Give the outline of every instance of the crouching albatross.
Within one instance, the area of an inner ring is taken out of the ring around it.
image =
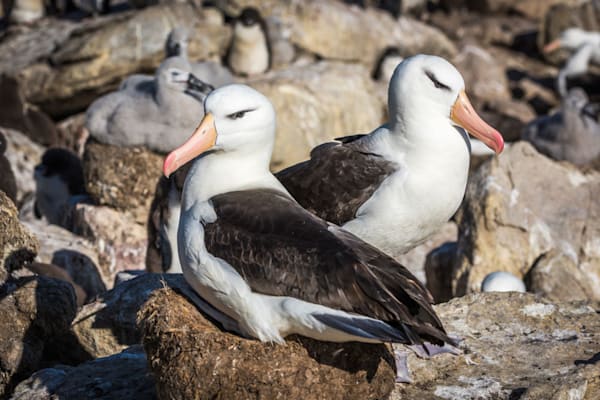
[[[195,158],[184,184],[178,236],[178,252],[185,279],[200,296],[220,313],[216,318],[225,325],[234,320],[240,333],[267,342],[282,343],[287,335],[298,334],[319,340],[336,342],[355,341],[371,343],[391,342],[409,344],[429,352],[427,345],[453,344],[431,306],[432,297],[425,287],[407,270],[393,259],[345,230],[314,215],[301,207],[268,169],[275,138],[275,111],[268,99],[248,86],[236,84],[216,89],[205,99],[205,116],[191,137],[166,157],[163,168],[164,175],[168,176],[189,161]]]
[[[462,76],[448,61],[436,56],[418,55],[403,60],[396,68],[389,83],[388,98],[389,121],[368,134],[343,137],[334,142],[325,143],[312,150],[310,159],[281,171],[276,176],[297,201],[305,208],[326,220],[341,226],[371,244],[391,255],[402,254],[423,241],[449,220],[461,204],[466,187],[470,157],[470,142],[466,130],[497,153],[503,151],[504,143],[500,133],[483,121],[474,110],[464,90],[465,85]]]

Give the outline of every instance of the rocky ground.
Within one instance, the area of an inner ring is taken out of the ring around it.
[[[217,0],[209,3],[167,0],[137,9],[114,1],[108,14],[93,16],[77,11],[20,24],[11,21],[6,8],[0,27],[0,132],[7,140],[6,156],[18,185],[14,202],[0,190],[0,320],[4,328],[0,334],[0,398],[25,399],[285,398],[430,399],[600,399],[600,201],[600,160],[584,167],[548,158],[520,139],[523,128],[537,117],[547,115],[560,104],[554,80],[568,52],[545,55],[539,50],[568,26],[600,31],[600,8],[596,1],[564,0],[447,0],[402,2],[321,0],[293,1]],[[237,78],[269,96],[277,111],[278,133],[272,164],[274,171],[304,159],[313,146],[341,135],[368,132],[386,120],[387,81],[374,78],[379,56],[392,45],[405,57],[418,53],[437,54],[450,60],[462,73],[475,108],[501,132],[509,145],[500,157],[474,157],[464,205],[440,232],[407,254],[392,254],[425,282],[439,304],[435,308],[450,333],[461,338],[460,355],[443,355],[427,360],[408,356],[413,384],[395,384],[392,347],[349,344],[323,344],[296,336],[284,346],[263,344],[224,332],[194,306],[199,300],[180,275],[145,274],[148,213],[161,172],[162,155],[142,147],[120,148],[88,140],[83,113],[94,99],[116,88],[124,77],[134,73],[152,73],[163,58],[165,36],[177,24],[190,29],[190,59],[221,61],[233,34],[230,20],[246,5],[255,5],[267,19],[273,55],[271,70],[258,76]],[[50,146],[68,147],[82,158],[87,190],[95,201],[74,205],[61,227],[35,217],[33,170]],[[507,271],[524,280],[528,293],[480,293],[481,280],[492,271]],[[594,102],[600,100],[596,66],[586,75],[568,83],[582,86]]]

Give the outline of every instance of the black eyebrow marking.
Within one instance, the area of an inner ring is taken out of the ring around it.
[[[243,117],[245,113],[251,112],[256,110],[256,108],[252,109],[247,109],[238,111],[227,115],[228,118],[235,119]]]
[[[435,87],[441,89],[449,91],[451,91],[450,87],[440,82],[431,71],[427,70],[424,70],[424,71],[426,75],[433,83]]]

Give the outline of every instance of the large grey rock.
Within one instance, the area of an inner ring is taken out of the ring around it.
[[[36,260],[41,263],[54,265],[62,268],[69,275],[72,280],[82,288],[86,295],[85,302],[89,301],[106,290],[107,285],[112,283],[111,275],[101,276],[98,249],[94,244],[82,237],[75,235],[69,231],[58,226],[48,224],[42,220],[30,220],[22,222],[36,237],[40,244]]]
[[[451,262],[449,287],[453,295],[459,296],[472,291],[478,291],[483,279],[489,272],[504,270],[523,278],[542,257],[544,264],[564,263],[567,259],[575,264],[580,273],[570,276],[588,300],[600,301],[600,204],[597,200],[600,195],[600,174],[596,172],[584,174],[571,165],[555,162],[541,155],[528,143],[517,142],[501,155],[482,165],[469,184],[463,208],[459,218],[459,239],[455,259]],[[560,288],[554,285],[531,282],[538,292],[557,298],[559,292],[547,292],[545,288]],[[531,278],[551,277],[553,274],[532,274]],[[442,281],[444,277],[440,276],[436,280]]]
[[[410,399],[440,399],[457,400],[461,399],[502,400],[519,399],[536,400],[583,399],[588,400],[600,398],[600,364],[597,359],[600,352],[600,315],[590,306],[580,302],[572,303],[552,303],[530,294],[512,293],[481,293],[469,295],[436,306],[436,311],[448,331],[464,339],[460,346],[465,352],[459,356],[444,354],[425,361],[409,354],[408,363],[414,382],[410,384],[398,384],[389,400]]]
[[[25,99],[18,82],[14,77],[4,75],[0,75],[0,92],[2,95],[0,98],[0,126],[17,130],[24,133],[37,143],[46,146],[56,145],[58,138],[56,126],[52,120],[35,106],[28,103]]]
[[[21,84],[26,99],[38,105],[53,116],[63,116],[86,107],[95,97],[117,86],[122,77],[141,70],[149,71],[155,69],[164,57],[164,42],[171,29],[177,25],[188,27],[190,33],[189,55],[192,60],[223,56],[230,38],[230,28],[223,23],[222,15],[214,9],[199,9],[190,4],[162,4],[135,12],[117,13],[94,19],[87,20],[77,25],[48,22],[41,25],[38,32],[28,31],[11,35],[0,48],[6,59],[21,49],[11,47],[22,45],[24,41],[36,40],[39,36],[56,34],[58,24],[64,31],[52,37],[50,44],[46,38],[41,39],[42,43],[35,47],[34,56],[19,59],[20,68],[14,68],[5,64],[0,64],[0,70],[15,75]]]
[[[39,248],[39,244],[37,240],[26,227],[21,224],[18,218],[17,210],[14,204],[4,192],[0,191],[0,286],[4,283],[12,271],[21,268],[25,265],[33,261]]]
[[[0,332],[0,397],[10,392],[17,382],[39,369],[44,363],[53,360],[55,356],[60,356],[60,352],[56,352],[55,342],[68,332],[70,323],[75,315],[76,309],[75,297],[72,286],[68,283],[58,280],[39,276],[18,279],[0,288],[0,324],[3,328]]]
[[[182,296],[169,289],[162,289],[155,292],[141,310],[138,317],[149,365],[156,378],[156,385],[159,398],[249,398],[321,399],[385,399],[394,386],[394,362],[388,346],[378,344],[321,342],[301,337],[290,337],[284,345],[265,343],[222,331],[207,319],[188,301]]]
[[[466,89],[473,101],[480,104],[496,100],[509,100],[511,97],[508,87],[508,82],[505,71],[502,64],[499,64],[493,56],[483,48],[473,45],[465,45],[453,59],[453,63],[461,73],[465,81]]]
[[[62,399],[66,400],[87,399],[109,400],[120,399],[152,400],[156,398],[155,384],[152,374],[148,371],[146,358],[141,346],[133,346],[118,354],[103,358],[99,358],[74,367],[59,365],[37,371],[27,379],[18,384],[10,400],[45,400]]]
[[[194,293],[184,280],[182,274],[144,274],[138,277],[118,284],[112,289],[102,294],[93,302],[86,305],[80,310],[72,324],[73,340],[81,346],[93,358],[106,356],[117,353],[129,346],[140,343],[141,335],[136,326],[136,316],[142,305],[146,302],[153,291],[167,286],[193,297]]]
[[[17,201],[20,205],[24,201],[26,197],[31,196],[35,193],[35,182],[33,176],[34,168],[41,160],[42,155],[44,151],[44,147],[32,141],[31,139],[21,132],[6,128],[0,128],[1,131],[7,141],[7,148],[5,155],[11,165],[11,168],[14,174],[17,185]]]
[[[386,106],[376,95],[376,89],[367,69],[361,65],[325,61],[305,66],[295,66],[270,73],[263,77],[248,83],[269,98],[274,105],[277,115],[277,136],[271,166],[275,170],[285,167],[308,158],[311,149],[322,142],[341,136],[357,133],[370,132],[382,123]]]
[[[238,1],[223,0],[217,1],[217,5],[232,15],[237,15],[244,6],[254,6],[264,15],[278,18],[291,32],[290,41],[298,47],[327,59],[350,61],[357,61],[366,65],[371,69],[379,56],[386,47],[399,46],[403,56],[422,53],[450,56],[457,52],[451,41],[438,30],[410,17],[402,16],[396,20],[388,13],[382,10],[371,8],[363,9],[345,4],[340,1],[329,1],[315,0],[282,2],[274,0],[265,1],[251,0]]]
[[[145,265],[145,257],[147,249],[147,233],[145,227],[134,220],[130,214],[118,211],[110,207],[85,204],[76,204],[70,215],[69,229],[93,243],[97,250],[99,272],[107,288],[111,288],[116,274],[123,270],[136,269],[143,269]]]

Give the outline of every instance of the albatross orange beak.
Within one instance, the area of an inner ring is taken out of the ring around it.
[[[555,40],[549,43],[544,46],[543,51],[545,53],[549,53],[554,51],[561,47],[561,43],[560,39],[555,39]]]
[[[211,113],[207,113],[202,120],[190,138],[185,143],[168,154],[163,165],[163,174],[168,177],[180,167],[214,146],[216,142],[217,134],[214,122],[214,118]]]
[[[479,116],[475,111],[463,89],[460,93],[451,110],[451,120],[466,130],[472,135],[480,140],[490,148],[497,154],[501,153],[504,147],[504,140],[499,132],[484,121]]]

